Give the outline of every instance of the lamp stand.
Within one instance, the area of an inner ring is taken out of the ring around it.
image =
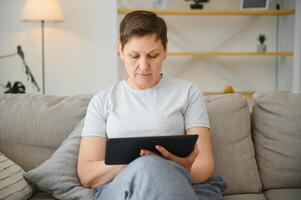
[[[45,93],[45,55],[44,40],[44,22],[45,24],[44,20],[41,20],[41,26],[42,42],[42,91],[44,95]]]

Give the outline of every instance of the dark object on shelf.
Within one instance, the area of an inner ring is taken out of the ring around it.
[[[257,45],[257,52],[266,52],[267,48],[265,43],[264,45],[265,40],[267,39],[266,35],[262,34],[259,34],[258,38],[257,38],[260,43]]]
[[[269,7],[269,0],[241,0],[241,9],[268,9]]]
[[[259,40],[260,44],[264,44],[265,40],[266,40],[266,36],[263,34],[259,34],[258,38],[258,42]]]
[[[15,94],[20,93],[24,94],[26,91],[26,89],[23,83],[18,81],[14,82],[13,87],[10,81],[6,84],[6,86],[5,87],[9,89],[3,93],[7,94],[10,93]]]
[[[210,1],[211,0],[192,0],[196,3],[190,5],[190,8],[193,9],[203,9],[204,6],[203,3],[206,3]],[[187,0],[185,1],[189,1],[191,0]]]

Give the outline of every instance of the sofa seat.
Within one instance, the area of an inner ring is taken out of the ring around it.
[[[264,195],[265,194],[261,193],[259,194],[241,194],[229,195],[223,196],[223,199],[226,200],[267,200]]]
[[[285,200],[283,199],[292,200],[300,200],[301,198],[301,188],[295,188],[293,189],[274,189],[266,191],[264,193],[268,200]]]
[[[256,200],[282,200],[286,199],[293,200],[300,200],[301,198],[301,188],[299,189],[275,189],[266,191],[264,194],[243,194],[229,195],[223,196],[224,200],[251,200],[249,199]],[[33,193],[35,194],[28,200],[56,200],[55,198],[51,197],[48,193],[40,191],[40,192]]]
[[[37,191],[39,192],[35,192],[29,199],[30,200],[57,200],[51,196],[51,195],[47,193],[42,191]]]

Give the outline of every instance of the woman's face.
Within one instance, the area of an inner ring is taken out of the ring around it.
[[[155,34],[151,34],[140,37],[136,36],[131,37],[122,49],[121,44],[119,45],[119,49],[120,57],[124,64],[129,77],[127,83],[132,87],[136,89],[143,89],[150,88],[157,84],[160,81],[161,75],[162,62],[166,59],[167,53],[164,49],[160,39],[157,39],[157,36]]]

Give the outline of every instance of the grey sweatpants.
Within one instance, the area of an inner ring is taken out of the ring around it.
[[[192,185],[190,176],[187,172],[185,168],[171,161],[155,155],[149,155],[147,156],[143,156],[135,160],[128,165],[114,178],[112,182],[97,187],[95,193],[95,199],[98,200],[173,200],[218,200],[222,199],[222,192],[226,186],[220,177],[211,177],[207,182],[200,184]]]

